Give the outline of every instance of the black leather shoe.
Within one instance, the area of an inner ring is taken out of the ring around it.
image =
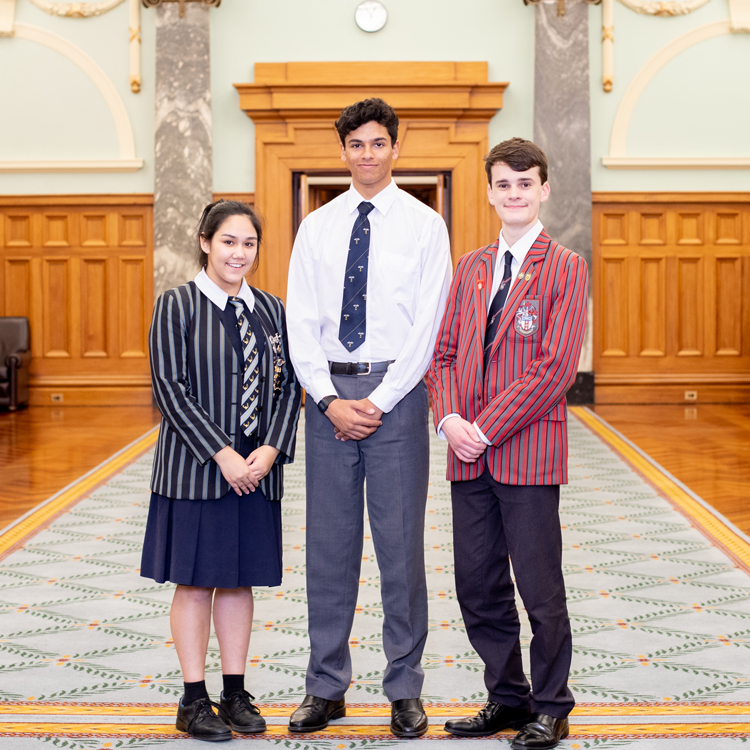
[[[428,720],[423,708],[421,699],[417,698],[413,699],[404,699],[393,701],[391,705],[391,723],[390,728],[392,733],[399,737],[418,737],[426,733],[428,726]]]
[[[324,729],[330,720],[338,719],[346,716],[345,698],[336,701],[329,700],[310,695],[306,695],[299,708],[294,711],[290,717],[289,732],[312,732]]]
[[[512,708],[496,702],[490,701],[474,716],[458,719],[452,719],[445,723],[445,730],[454,735],[472,737],[490,735],[507,728],[519,729],[530,720],[531,715],[528,709]]]
[[[223,692],[220,697],[219,717],[235,731],[242,734],[260,733],[266,731],[266,722],[260,714],[260,710],[250,701],[255,698],[245,690],[232,693],[225,697]]]
[[[560,719],[546,714],[534,713],[529,721],[518,733],[510,745],[516,750],[549,750],[557,746],[560,741],[568,737],[569,731],[569,723],[567,718]]]
[[[233,736],[231,728],[213,711],[213,707],[219,707],[208,698],[202,698],[184,706],[182,697],[179,702],[175,726],[177,730],[185,732],[191,737],[199,740],[210,741],[220,741],[231,740]]]

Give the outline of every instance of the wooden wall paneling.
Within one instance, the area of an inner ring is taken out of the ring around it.
[[[63,357],[67,358],[71,357],[70,326],[70,301],[71,267],[70,257],[66,256],[44,257],[42,263],[43,294],[41,299],[44,318],[43,334],[43,345],[44,357]]]
[[[599,234],[601,246],[606,246],[617,245],[622,246],[628,244],[629,214],[625,211],[605,211],[601,213],[601,229]]]
[[[119,279],[119,297],[122,302],[119,306],[120,332],[120,358],[148,358],[147,331],[147,321],[151,318],[146,316],[145,309],[146,297],[145,293],[146,273],[146,259],[142,256],[129,256],[120,258]]]
[[[32,220],[32,214],[25,212],[9,212],[5,218],[6,231],[5,234],[5,246],[8,248],[29,248],[34,244]]]
[[[597,403],[737,402],[750,400],[750,192],[733,194],[661,193],[616,193],[594,194],[593,231],[594,244],[593,285],[595,292],[594,324],[595,330],[594,362]],[[623,334],[622,320],[628,324]]]
[[[75,213],[68,211],[57,211],[53,212],[44,212],[41,217],[42,223],[42,246],[46,248],[68,248],[75,245],[79,245],[78,236],[78,217]]]
[[[704,214],[700,211],[690,210],[692,211],[676,211],[676,244],[681,245],[704,245]]]
[[[18,316],[31,317],[32,260],[30,256],[13,256],[6,257],[3,267],[3,285],[4,295],[3,316]]]
[[[98,404],[151,404],[151,391],[146,342],[153,302],[153,237],[151,196],[0,196],[0,289],[3,293],[2,313],[28,315],[31,326],[32,350],[31,377],[31,404],[43,405],[56,401],[75,405]]]
[[[147,234],[147,225],[146,216],[141,212],[136,212],[128,211],[120,214],[119,221],[119,245],[123,247],[146,247],[149,243],[149,238]]]
[[[704,356],[704,318],[705,314],[704,293],[704,258],[699,256],[677,255],[676,260],[676,308],[675,312],[676,332],[676,354],[680,357],[693,357]]]
[[[641,357],[663,357],[666,352],[666,300],[665,277],[665,257],[640,257],[638,270],[639,307],[639,353]]]
[[[107,247],[109,243],[108,238],[111,231],[110,226],[110,219],[112,215],[105,212],[98,213],[81,212],[80,219],[81,247]]]
[[[666,245],[666,216],[665,212],[641,211],[639,218],[640,239],[639,245]]]
[[[714,241],[716,245],[738,245],[742,243],[742,227],[741,214],[739,211],[717,210],[714,216]]]
[[[626,257],[608,257],[602,260],[602,291],[598,301],[601,311],[602,324],[597,328],[601,331],[602,343],[602,357],[622,357],[627,356],[629,348],[628,339],[628,284],[627,261]]]
[[[81,335],[81,356],[87,358],[103,358],[109,356],[108,335],[108,265],[106,256],[89,256],[81,259],[80,263]]]
[[[716,257],[715,262],[716,301],[715,308],[715,356],[720,357],[739,357],[742,349],[742,257],[721,255]]]

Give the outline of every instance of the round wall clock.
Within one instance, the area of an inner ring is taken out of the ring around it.
[[[382,29],[385,25],[387,21],[388,15],[386,7],[382,3],[377,0],[368,0],[358,5],[355,12],[355,20],[360,29],[366,32],[376,32]]]

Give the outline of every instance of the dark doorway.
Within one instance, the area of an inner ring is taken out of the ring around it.
[[[293,232],[295,237],[302,219],[310,213],[348,190],[351,182],[350,174],[343,172],[317,172],[313,173],[293,172]],[[438,212],[444,218],[450,235],[451,229],[451,172],[394,172],[393,176],[398,186]]]

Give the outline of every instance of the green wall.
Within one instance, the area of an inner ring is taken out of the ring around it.
[[[212,75],[215,191],[242,192],[254,190],[253,124],[239,109],[234,83],[252,81],[254,62],[376,60],[487,60],[491,81],[509,81],[504,108],[489,124],[492,143],[514,135],[533,136],[534,11],[519,0],[387,0],[390,21],[382,31],[372,35],[358,30],[352,17],[358,0],[328,0],[312,3],[307,0],[223,0],[220,8],[211,11]],[[637,105],[628,135],[627,154],[641,156],[750,156],[750,34],[737,34],[703,42],[672,61],[658,74]],[[113,119],[93,83],[74,65],[51,49],[19,39],[0,38],[0,160],[31,159],[107,159],[119,156]],[[592,181],[594,190],[750,190],[750,170],[613,170],[602,167],[601,158],[608,153],[613,120],[627,86],[644,64],[664,45],[693,28],[729,17],[727,0],[715,0],[689,16],[662,18],[638,15],[615,2],[615,84],[612,94],[601,91],[601,7],[590,7],[592,135]],[[152,192],[153,184],[154,10],[142,9],[142,91],[133,95],[128,84],[127,2],[99,19],[67,19],[48,16],[25,0],[17,0],[15,21],[48,29],[80,47],[98,63],[115,84],[129,114],[135,135],[137,157],[146,160],[142,171],[123,174],[0,174],[0,194]]]

